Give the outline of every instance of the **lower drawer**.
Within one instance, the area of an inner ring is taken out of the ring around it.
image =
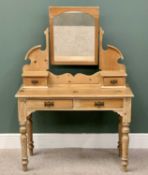
[[[103,81],[103,85],[106,86],[124,86],[125,84],[125,78],[115,78],[117,77],[114,78],[110,77],[112,78],[107,77],[109,78],[104,78]]]
[[[52,109],[71,109],[73,106],[73,101],[71,100],[28,100],[27,103],[27,107],[32,108],[49,109],[47,108]]]
[[[124,107],[123,106],[123,100],[121,99],[97,99],[95,100],[75,100],[74,103],[74,107],[77,108],[81,108],[83,109],[85,108],[92,109],[90,108],[95,109],[93,108],[98,109],[98,108],[105,109],[120,108]]]
[[[29,78],[27,77],[25,78],[23,78],[23,85],[26,86],[47,86],[47,78],[41,77],[34,78],[34,77],[31,78],[30,76]]]

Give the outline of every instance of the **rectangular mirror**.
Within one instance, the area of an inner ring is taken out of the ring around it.
[[[99,15],[98,8],[93,8],[92,12],[89,8],[76,8],[60,7],[56,8],[52,7],[50,9],[50,56],[51,64],[58,65],[97,65],[98,63],[98,17]]]

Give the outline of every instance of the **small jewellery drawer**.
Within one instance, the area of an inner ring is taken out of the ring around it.
[[[114,77],[116,78],[104,78],[104,81],[103,82],[104,86],[124,86],[125,84],[125,78],[118,78]]]
[[[27,103],[28,108],[32,108],[47,109],[49,108],[54,109],[69,109],[73,107],[73,101],[71,100],[59,100],[55,99],[57,100],[53,99],[54,100],[50,99],[52,100],[28,100]]]
[[[83,108],[94,109],[99,109],[97,108],[107,109],[118,108],[122,108],[123,106],[123,100],[121,99],[101,99],[91,100],[87,99],[89,100],[76,100],[74,104],[75,109],[76,108],[80,108],[85,109]]]
[[[32,78],[28,77],[30,78],[26,77],[28,78],[23,78],[23,82],[24,86],[47,86],[47,78],[40,77],[34,78]]]

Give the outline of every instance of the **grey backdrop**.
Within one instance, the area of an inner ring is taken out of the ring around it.
[[[133,101],[133,107],[131,132],[141,133],[148,132],[148,107],[147,103],[148,97],[148,20],[148,0],[88,0],[0,0],[0,133],[13,133],[18,132],[17,111],[17,104],[14,96],[16,92],[21,84],[21,69],[25,62],[24,57],[28,49],[41,43],[44,47],[45,44],[43,32],[48,25],[48,5],[88,5],[92,6],[95,5],[100,6],[101,12],[101,24],[105,31],[104,48],[106,47],[106,44],[113,44],[121,49],[125,58],[123,62],[126,64],[127,68],[129,84],[130,84],[135,94],[135,97]],[[92,133],[107,132],[117,132],[117,115],[111,112],[40,112],[34,114],[33,121],[34,119],[34,132],[50,132],[75,133],[88,132]],[[96,68],[81,68],[72,67],[70,68],[52,68],[53,72],[60,73],[69,71],[73,73],[77,72],[92,73],[96,71]]]

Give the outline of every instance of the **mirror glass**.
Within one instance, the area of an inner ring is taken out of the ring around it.
[[[88,14],[80,12],[74,11],[70,11],[72,12],[66,12],[54,17],[53,24],[53,31],[54,57],[54,61],[56,62],[63,63],[61,62],[73,63],[86,62],[90,63],[95,62],[95,21],[94,17]]]

